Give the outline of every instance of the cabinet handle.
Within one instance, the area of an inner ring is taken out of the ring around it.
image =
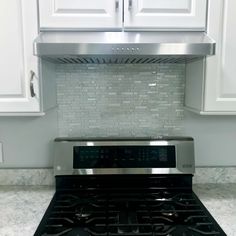
[[[129,4],[128,9],[131,10],[132,10],[133,4],[133,0],[129,0]]]
[[[119,9],[119,0],[116,0],[115,3],[115,8],[117,12]]]
[[[36,95],[35,91],[34,90],[34,85],[33,80],[35,76],[35,74],[31,69],[30,74],[30,93],[31,97],[35,97]]]

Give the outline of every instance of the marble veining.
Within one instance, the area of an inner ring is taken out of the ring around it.
[[[36,187],[22,186],[14,187],[0,186],[0,236],[32,236],[34,233],[43,215],[46,210],[51,199],[54,191],[52,187]]]
[[[228,236],[236,236],[236,208],[235,210],[236,202],[236,184],[199,184],[194,186],[194,190],[197,195],[203,203],[208,210],[223,229]]]
[[[31,185],[45,185],[47,186],[54,185],[54,177],[52,169],[0,169],[0,185],[16,185],[20,186]],[[192,181],[197,184],[198,183],[204,184],[205,183],[210,183],[214,184],[219,183],[236,183],[236,167],[214,168],[196,168],[196,172]]]
[[[53,170],[51,169],[0,169],[0,186],[3,185],[16,185],[20,186],[29,185],[45,185],[49,186],[54,185],[54,179]]]
[[[0,236],[32,236],[34,233],[55,191],[53,187],[31,186],[0,186]],[[206,207],[228,236],[236,236],[236,211],[235,207],[236,203],[236,184],[198,184],[193,186],[195,192]]]
[[[236,183],[236,167],[226,167],[224,168],[196,168],[196,172],[194,176],[194,183]]]

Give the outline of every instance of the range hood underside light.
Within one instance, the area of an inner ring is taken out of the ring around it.
[[[46,32],[40,34],[34,43],[34,54],[44,59],[55,63],[66,64],[139,64],[162,63],[185,63],[215,54],[215,42],[202,32],[144,32],[140,33],[132,32]]]

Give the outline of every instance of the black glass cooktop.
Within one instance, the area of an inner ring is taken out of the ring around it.
[[[61,189],[57,190],[51,203],[34,236],[60,236],[116,236],[120,235],[135,236],[141,235],[144,236],[187,236],[210,235],[222,236],[226,235],[218,225],[191,189],[177,189],[171,188],[167,189],[149,188],[144,189],[140,188],[108,188],[92,187],[90,186],[86,189]]]

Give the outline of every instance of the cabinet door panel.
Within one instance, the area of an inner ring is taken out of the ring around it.
[[[223,111],[236,112],[236,81],[235,77],[236,71],[236,65],[235,60],[236,48],[235,44],[236,40],[236,31],[234,30],[236,23],[236,17],[235,13],[236,5],[236,0],[210,0],[209,5],[209,18],[208,33],[211,37],[215,39],[217,44],[217,51],[216,56],[207,58],[206,66],[205,99],[205,105],[204,109],[207,111]]]
[[[59,29],[68,30],[72,29],[83,30],[115,29],[113,30],[121,29],[122,25],[122,16],[123,0],[85,0],[39,0],[40,12],[40,26],[41,30],[54,29]]]
[[[18,59],[23,57],[23,46],[22,48],[23,33],[21,28],[22,22],[20,17],[20,13],[18,9],[21,7],[20,3],[13,0],[9,0],[7,4],[2,0],[0,8],[0,29],[3,29],[0,39],[0,66],[1,78],[0,95],[1,97],[6,96],[22,96],[24,91],[23,90],[23,76],[22,72],[23,65],[23,61]],[[12,15],[8,13],[10,12],[17,17],[12,17]],[[20,39],[16,41],[16,37]]]
[[[188,30],[201,31],[205,30],[206,18],[206,12],[207,0],[148,0],[125,0],[125,20],[124,24],[126,29],[141,29],[146,30],[150,29],[157,30]]]
[[[1,30],[0,45],[0,71],[1,75],[0,78],[0,112],[37,112],[40,110],[39,101],[39,93],[38,86],[35,86],[36,97],[31,97],[29,88],[30,78],[30,71],[33,70],[37,78],[38,76],[38,63],[37,58],[33,56],[33,39],[37,34],[37,5],[35,0],[8,0],[0,2],[0,26]],[[33,83],[38,85],[37,79],[35,78]]]

